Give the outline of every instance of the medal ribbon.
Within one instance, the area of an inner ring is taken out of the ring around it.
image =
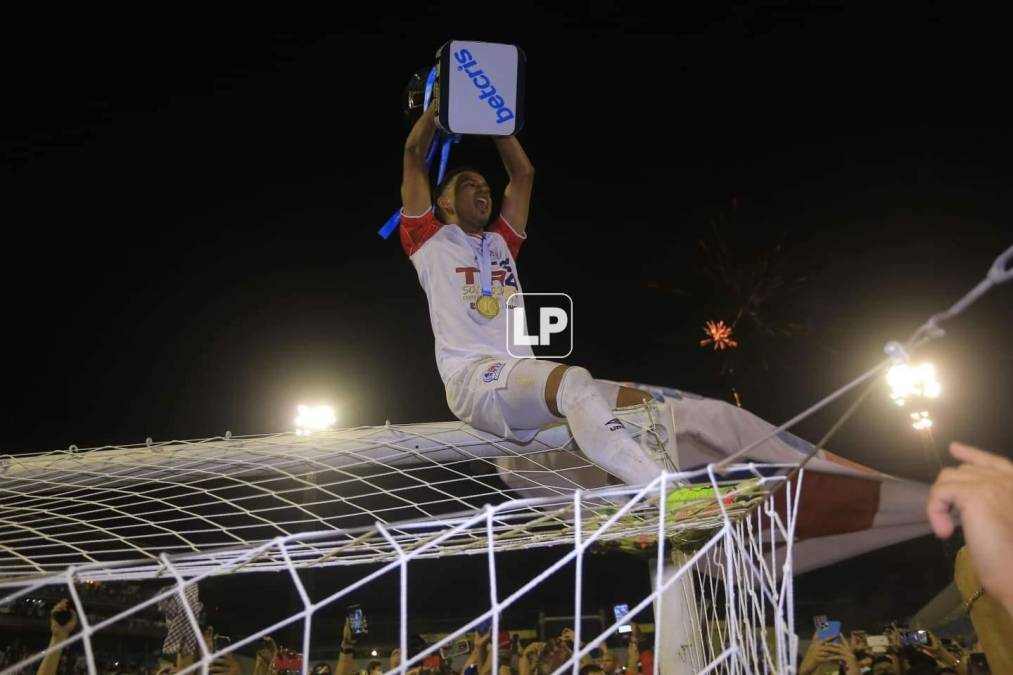
[[[438,170],[437,184],[443,181],[449,157],[450,145],[460,142],[460,135],[454,134],[444,134],[441,130],[437,129],[426,154],[425,165],[428,176],[438,146],[440,150],[440,164]],[[398,226],[402,211],[398,209],[378,231],[378,235],[386,240]],[[423,112],[429,108],[432,92],[436,77],[436,68],[434,67],[430,72],[427,80],[424,95]]]
[[[492,296],[491,279],[490,240],[489,236],[483,233],[481,243],[481,252],[478,258],[479,274],[482,293],[483,296]]]

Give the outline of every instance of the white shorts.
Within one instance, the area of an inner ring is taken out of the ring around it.
[[[519,442],[529,442],[543,426],[560,422],[563,418],[553,415],[549,410],[545,398],[546,383],[551,372],[561,364],[549,361],[526,358],[520,359],[481,357],[451,378],[446,385],[447,403],[456,417],[477,429]]]

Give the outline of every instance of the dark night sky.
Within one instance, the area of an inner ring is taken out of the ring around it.
[[[879,360],[884,342],[901,338],[978,282],[995,256],[1013,241],[1013,148],[1006,102],[1010,51],[1003,18],[927,2],[910,10],[777,3],[697,8],[678,15],[604,0],[568,10],[425,3],[381,16],[283,17],[105,16],[24,17],[5,22],[2,139],[5,316],[4,405],[0,406],[0,451],[14,453],[67,447],[285,430],[301,400],[326,399],[337,405],[343,426],[450,419],[432,352],[432,338],[423,293],[399,245],[374,234],[399,203],[400,152],[408,128],[398,107],[402,86],[447,38],[515,42],[528,54],[528,124],[520,137],[538,171],[527,244],[518,261],[525,291],[568,291],[582,315],[571,359],[602,377],[657,383],[727,398],[734,383],[748,408],[777,423]],[[954,437],[1000,450],[1009,448],[1007,383],[1013,371],[1011,288],[1002,288],[952,325],[948,338],[927,350],[939,367],[946,394],[937,412],[937,450]],[[762,320],[799,324],[790,338],[770,337],[744,320],[732,376],[719,376],[722,359],[696,346],[704,320],[731,317],[736,303],[707,277],[699,242],[717,218],[737,269],[749,270],[781,241],[779,253],[767,256],[786,283],[764,299]],[[867,404],[832,445],[838,452],[877,468],[925,480],[938,469],[884,395]],[[474,137],[455,149],[452,162],[478,164],[500,188],[503,182],[492,143]],[[800,428],[813,441],[833,422],[830,414]],[[925,581],[924,599],[945,581],[945,569]]]

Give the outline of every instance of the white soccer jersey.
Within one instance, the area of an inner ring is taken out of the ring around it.
[[[405,251],[414,265],[428,300],[438,369],[445,384],[456,374],[479,357],[511,358],[507,348],[506,300],[521,289],[516,269],[515,258],[525,237],[517,233],[501,215],[486,228],[484,235],[468,234],[455,224],[443,224],[435,216],[431,208],[419,216],[400,215],[400,237]],[[492,291],[500,306],[500,312],[491,320],[481,316],[475,308],[475,303],[482,293],[478,264],[483,236],[490,238],[490,254]],[[529,347],[524,351],[512,347],[516,355],[532,355]]]

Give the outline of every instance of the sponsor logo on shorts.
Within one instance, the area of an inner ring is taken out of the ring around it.
[[[499,379],[500,373],[506,362],[498,362],[492,364],[486,368],[481,377],[486,384]]]
[[[617,418],[613,418],[608,421],[605,424],[609,430],[613,432],[621,429],[625,429],[624,424]]]

